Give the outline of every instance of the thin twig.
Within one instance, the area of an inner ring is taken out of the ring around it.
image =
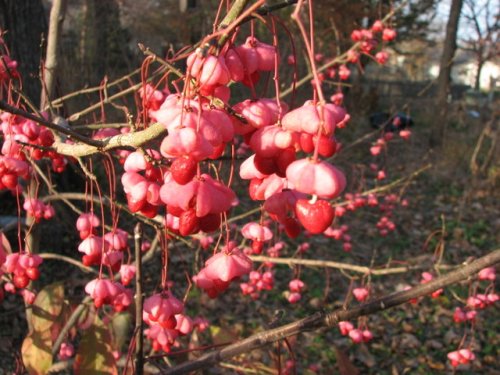
[[[59,351],[61,345],[69,331],[77,322],[81,315],[88,307],[88,305],[92,300],[90,296],[86,296],[83,300],[81,304],[75,309],[70,317],[60,332],[57,338],[52,347],[52,357],[55,358]]]
[[[184,74],[178,69],[170,63],[164,59],[160,57],[148,48],[141,43],[138,43],[138,48],[142,51],[144,55],[152,57],[153,61],[157,61],[162,65],[166,67],[169,71],[173,73],[180,78],[184,77]]]
[[[135,307],[135,330],[136,334],[135,341],[135,375],[142,375],[144,369],[143,346],[143,323],[142,312],[143,308],[142,283],[142,260],[141,262],[142,253],[141,249],[142,245],[142,237],[143,235],[141,223],[140,222],[135,225],[134,232],[135,258],[136,264],[136,284]]]
[[[62,261],[73,265],[77,267],[83,271],[83,272],[90,273],[97,275],[99,274],[99,272],[90,267],[85,266],[84,264],[72,258],[63,255],[51,253],[39,253],[41,254],[37,254],[43,259],[50,259]]]
[[[62,105],[65,101],[70,99],[79,95],[89,94],[91,93],[100,91],[102,89],[101,85],[89,88],[83,89],[67,94],[52,101],[51,104],[54,108],[55,107]],[[110,88],[128,80],[135,75],[141,72],[141,68],[137,68],[137,69],[126,75],[115,80],[107,85],[109,89]]]
[[[292,258],[286,258],[262,256],[249,256],[252,261],[267,263],[292,265],[302,265],[311,267],[326,268],[334,268],[343,270],[347,270],[363,274],[364,275],[374,275],[379,276],[393,274],[403,273],[415,270],[427,269],[431,267],[422,264],[388,268],[374,269],[372,267],[360,266],[347,263],[335,262],[336,261],[310,259]],[[436,267],[445,270],[456,268],[455,266],[447,265],[440,265]]]

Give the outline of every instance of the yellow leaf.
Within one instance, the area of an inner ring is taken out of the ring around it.
[[[54,283],[42,289],[38,294],[32,306],[33,315],[32,316],[33,329],[36,331],[41,332],[48,330],[58,318],[61,312],[64,302],[64,287],[62,283]]]
[[[52,343],[50,329],[42,332],[35,331],[30,334],[24,339],[21,350],[23,362],[26,369],[30,375],[42,375],[47,373],[52,364],[52,356],[51,351]]]

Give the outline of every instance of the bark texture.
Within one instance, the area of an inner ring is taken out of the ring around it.
[[[436,111],[437,115],[433,130],[431,134],[430,144],[432,147],[441,146],[443,142],[445,133],[448,114],[448,99],[451,77],[450,79],[453,61],[457,47],[457,33],[460,16],[463,3],[463,0],[452,0],[449,16],[446,29],[446,35],[443,47],[443,51],[440,62],[440,69],[437,86],[436,105]]]

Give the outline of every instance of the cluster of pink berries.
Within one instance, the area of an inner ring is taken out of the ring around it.
[[[122,176],[121,181],[123,185],[129,207],[132,212],[139,212],[147,217],[153,217],[157,214],[158,207],[161,203],[160,198],[160,187],[163,180],[164,167],[156,167],[153,163],[160,160],[160,155],[157,151],[148,149],[145,155],[138,151],[130,153],[125,160],[124,165],[125,172]]]
[[[370,148],[370,152],[372,156],[378,156],[381,152],[387,148],[389,141],[394,139],[394,132],[385,132],[382,137],[378,138]],[[411,137],[411,131],[407,129],[401,129],[401,120],[396,116],[392,123],[397,130],[399,135],[402,139],[407,140]]]
[[[347,233],[349,229],[349,226],[344,224],[337,227],[330,227],[325,230],[324,235],[327,237],[334,239],[338,241],[343,241],[343,250],[346,252],[350,252],[352,249],[351,236]],[[336,206],[336,213],[340,207],[344,210],[339,216],[337,212],[338,217],[344,215],[345,211],[342,206]]]
[[[105,233],[102,237],[96,235],[96,231],[100,224],[100,219],[92,212],[81,214],[77,220],[76,226],[82,240],[78,248],[79,252],[83,253],[82,260],[84,265],[89,266],[102,264],[109,267],[112,272],[120,272],[121,283],[106,279],[100,277],[89,282],[86,286],[85,290],[92,298],[96,307],[100,307],[103,305],[111,305],[115,311],[122,311],[128,307],[132,302],[132,291],[124,287],[130,284],[135,275],[136,269],[134,265],[123,264],[124,253],[128,247],[128,233],[121,229],[117,228],[110,232]]]
[[[30,281],[38,279],[40,275],[39,266],[42,263],[43,259],[38,255],[25,252],[18,252],[5,255],[3,247],[0,250],[0,265],[2,265],[2,270],[8,273],[12,274],[12,283],[15,288],[12,288],[6,285],[6,288],[10,291],[15,291],[16,288],[21,289],[26,288]]]
[[[269,241],[273,238],[273,233],[268,227],[255,222],[251,222],[244,225],[241,230],[243,237],[252,241],[251,246],[251,253],[256,254],[261,254],[265,243]]]
[[[473,352],[469,349],[462,349],[448,353],[447,357],[450,361],[451,365],[454,367],[456,367],[462,364],[467,364],[470,362],[475,360],[475,356]]]
[[[476,293],[473,295],[468,297],[466,304],[466,310],[459,307],[456,308],[453,317],[455,322],[459,323],[467,321],[474,321],[477,314],[477,310],[480,310],[492,305],[497,302],[500,298],[497,293],[496,293],[489,288],[487,288],[488,291],[484,293]],[[478,280],[483,281],[494,282],[496,278],[496,271],[494,267],[488,267],[481,270],[478,274]]]
[[[342,321],[338,323],[341,335],[345,336],[349,336],[353,342],[353,343],[357,344],[362,343],[367,343],[373,339],[373,335],[370,330],[366,329],[354,328],[353,324],[347,321]]]
[[[252,261],[238,248],[234,242],[230,242],[225,246],[221,250],[210,258],[205,263],[205,267],[199,271],[197,275],[193,276],[193,280],[196,285],[207,293],[209,297],[214,298],[229,287],[230,283],[237,280],[242,276],[250,273],[252,266]]]
[[[483,294],[479,293],[476,293],[472,296],[468,297],[465,309],[458,307],[455,310],[453,316],[453,320],[457,323],[469,322],[474,323],[477,317],[478,312],[477,310],[483,309],[496,303],[500,298],[497,293],[490,290],[491,286],[487,288],[488,292]],[[447,356],[452,367],[456,367],[460,365],[465,365],[475,360],[475,355],[469,348],[465,348],[450,352]],[[490,282],[492,284],[496,278],[496,271],[494,267],[488,267],[481,270],[478,274],[478,280]]]
[[[365,302],[368,298],[370,294],[370,292],[368,288],[366,287],[356,287],[358,288],[354,288],[352,292],[357,301],[361,302]]]
[[[304,282],[301,280],[296,278],[296,279],[291,280],[289,283],[289,291],[290,291],[287,298],[289,302],[293,304],[298,302],[301,298],[302,296],[302,292],[306,286]]]
[[[248,282],[241,283],[240,286],[243,295],[248,295],[255,300],[259,298],[260,292],[264,290],[269,291],[274,287],[274,274],[270,271],[261,272],[255,271],[251,271],[249,274],[249,278]]]
[[[19,79],[19,73],[17,69],[18,65],[17,61],[11,59],[7,52],[4,54],[0,52],[0,93],[3,88],[2,86],[6,85],[11,79]],[[0,50],[2,49],[8,51],[4,40],[0,35]]]
[[[85,292],[93,299],[95,307],[99,308],[104,305],[110,305],[117,313],[125,310],[130,306],[133,301],[133,291],[124,287],[121,283],[112,281],[108,279],[96,278],[98,279],[91,280],[85,287]]]
[[[23,208],[26,212],[28,216],[30,216],[34,218],[37,223],[42,219],[49,220],[53,218],[55,214],[55,210],[51,205],[43,203],[43,202],[37,199],[31,198],[27,198],[23,204]]]
[[[146,337],[151,340],[154,351],[162,350],[169,353],[171,347],[179,336],[186,335],[190,333],[193,329],[193,322],[191,318],[183,314],[184,307],[183,303],[179,300],[169,291],[164,291],[148,298],[144,301],[143,314],[143,320],[149,326],[145,331]]]
[[[2,64],[0,64],[0,83],[4,83],[8,81],[12,77],[16,78],[20,76],[17,70],[17,61],[13,60],[11,60],[9,56],[5,55],[1,55],[0,58],[2,60]],[[6,64],[7,68],[4,68]]]
[[[123,254],[128,248],[128,233],[121,229],[117,228],[110,232],[105,233],[102,237],[96,235],[96,230],[100,225],[100,221],[93,212],[81,214],[77,221],[76,226],[80,234],[82,241],[78,247],[78,251],[84,254],[82,258],[84,265],[89,266],[103,264],[110,267],[113,272],[118,272],[122,264]]]
[[[249,189],[250,197],[255,200],[264,200],[264,208],[272,219],[283,225],[286,233],[291,237],[296,237],[301,231],[299,223],[312,234],[323,233],[333,220],[334,211],[327,199],[336,198],[345,187],[345,178],[342,172],[326,161],[320,161],[316,157],[295,160],[297,151],[312,152],[317,150],[317,154],[326,157],[333,155],[336,149],[333,133],[337,124],[346,120],[346,112],[334,104],[318,105],[307,101],[303,106],[286,113],[279,123],[262,125],[257,129],[250,129],[251,135],[249,143],[251,150],[256,153],[252,155],[240,166],[240,178],[251,180]],[[283,114],[286,108],[281,107]],[[308,199],[309,194],[312,198]]]
[[[1,129],[4,139],[0,159],[0,167],[3,163],[4,168],[0,168],[0,175],[1,179],[0,188],[14,190],[18,187],[18,178],[28,178],[30,170],[27,161],[27,155],[34,160],[39,160],[43,158],[47,158],[51,160],[52,168],[55,172],[60,173],[64,171],[67,163],[66,158],[54,151],[45,149],[50,147],[54,142],[54,136],[50,130],[37,124],[33,121],[6,112],[0,113]]]

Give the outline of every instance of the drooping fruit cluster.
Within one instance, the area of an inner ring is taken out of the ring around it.
[[[183,303],[179,300],[169,291],[164,291],[158,294],[155,294],[145,300],[143,308],[143,320],[149,326],[145,331],[146,337],[151,340],[154,351],[162,350],[169,353],[171,346],[175,344],[176,339],[180,336],[189,334],[193,328],[193,322],[191,318],[183,314],[184,307]]]
[[[205,262],[205,267],[201,269],[197,275],[193,276],[194,283],[200,288],[204,290],[212,299],[229,287],[230,283],[249,273],[252,268],[252,261],[237,247],[235,243],[230,242],[229,244],[223,247],[220,251]]]
[[[121,312],[128,308],[131,304],[133,300],[133,295],[132,290],[124,287],[121,283],[112,281],[108,279],[96,278],[98,279],[91,280],[85,287],[85,292],[93,299],[95,307],[99,308],[105,305],[111,305],[116,312]]]
[[[356,328],[355,329],[353,324],[348,321],[342,321],[338,324],[341,335],[345,336],[349,336],[353,343],[357,344],[361,343],[365,343],[370,341],[373,339],[373,335],[370,330],[366,329]]]
[[[12,279],[13,289],[9,290],[11,292],[15,292],[15,288],[24,289],[28,286],[29,282],[38,279],[40,275],[39,266],[43,261],[41,257],[35,254],[31,254],[26,252],[19,252],[8,254],[6,258],[2,248],[0,251],[0,267],[3,263],[2,269],[6,272],[11,274]]]

